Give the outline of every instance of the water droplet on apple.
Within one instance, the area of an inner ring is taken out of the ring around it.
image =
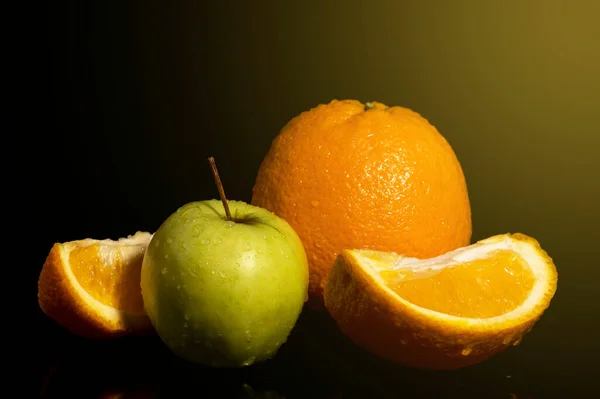
[[[167,245],[168,244],[172,243],[172,239],[171,238],[167,238],[166,241]]]
[[[222,243],[222,239],[220,238],[218,238],[214,240],[215,245],[216,244],[218,244]]]
[[[311,202],[311,206],[316,207],[318,207],[320,205],[319,201],[313,200]]]
[[[205,244],[205,245],[210,243],[210,241],[206,239],[204,239],[200,241],[202,243],[200,244]]]
[[[245,330],[245,336],[246,342],[251,342],[251,332],[249,330]]]
[[[466,348],[462,350],[461,353],[462,356],[467,356],[471,354],[472,353],[472,349],[470,348]]]
[[[184,319],[187,320],[191,319],[190,318],[190,317],[186,312],[184,315]]]
[[[224,278],[227,277],[227,273],[223,271],[222,271],[219,273],[220,277]]]
[[[168,273],[168,270],[165,268],[164,267],[161,271],[161,274],[164,275]]]
[[[229,228],[234,226],[235,224],[235,222],[233,221],[227,221],[226,226],[229,227]]]
[[[253,364],[256,358],[254,357],[252,357],[243,362],[244,367],[245,366],[248,366]]]
[[[169,255],[167,254],[165,254],[164,257],[166,259],[168,259]]]
[[[215,274],[215,270],[211,270],[211,274],[214,275]]]

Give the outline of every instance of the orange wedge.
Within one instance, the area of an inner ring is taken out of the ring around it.
[[[410,367],[439,370],[460,368],[481,362],[513,345],[517,345],[549,306],[557,287],[557,271],[552,260],[535,239],[522,234],[505,234],[495,236],[430,259],[409,258],[395,253],[370,250],[344,250],[339,254],[327,279],[324,298],[326,307],[341,329],[350,339],[372,353]]]
[[[116,240],[106,240],[86,239],[54,244],[43,266],[38,283],[38,302],[44,313],[55,321],[75,334],[91,338],[105,338],[153,331],[143,306],[140,284],[142,260],[152,235],[146,232],[139,232],[134,235]]]

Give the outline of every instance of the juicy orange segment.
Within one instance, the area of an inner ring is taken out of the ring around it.
[[[533,273],[521,255],[512,250],[498,250],[491,253],[485,258],[452,265],[436,270],[429,268],[417,271],[407,268],[381,271],[381,275],[388,286],[402,298],[413,304],[439,312],[460,317],[477,318],[487,318],[502,315],[522,304],[531,291],[535,281]]]
[[[69,263],[73,274],[83,289],[90,294],[93,298],[106,305],[127,312],[140,313],[144,312],[143,302],[140,293],[140,269],[131,265],[132,259],[128,259],[129,263],[125,262],[122,252],[98,243],[86,246],[77,246],[70,252]],[[133,261],[141,261],[141,257]]]
[[[92,338],[105,338],[135,333],[146,333],[152,331],[152,327],[143,307],[140,284],[142,260],[152,235],[145,232],[139,232],[134,235],[116,240],[104,240],[86,239],[54,244],[43,266],[38,283],[38,302],[43,312],[58,323],[75,334]]]
[[[408,366],[429,369],[454,369],[478,363],[520,342],[549,306],[557,287],[557,271],[552,260],[535,239],[522,234],[505,234],[492,237],[430,259],[420,259],[403,256],[395,253],[370,250],[343,250],[338,256],[327,278],[324,297],[326,307],[343,332],[357,344],[378,355]]]

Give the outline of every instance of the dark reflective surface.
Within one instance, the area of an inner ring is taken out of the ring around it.
[[[534,352],[527,345],[535,346],[535,332],[520,345],[478,366],[450,372],[437,372],[406,369],[371,356],[349,342],[326,315],[305,310],[292,335],[275,358],[268,362],[246,368],[234,370],[212,369],[192,364],[174,357],[156,337],[126,338],[108,342],[96,342],[74,337],[50,325],[46,350],[47,364],[41,372],[40,398],[170,398],[189,397],[242,398],[436,398],[515,398],[586,397],[580,386],[561,378],[560,368],[552,375],[542,375],[534,370],[539,363],[553,361],[550,353]]]

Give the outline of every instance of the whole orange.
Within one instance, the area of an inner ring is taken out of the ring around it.
[[[408,256],[422,258],[432,257],[469,244],[472,232],[470,204],[464,174],[453,149],[437,129],[418,113],[403,107],[390,107],[377,102],[363,104],[355,100],[334,100],[304,112],[289,121],[273,141],[260,167],[253,190],[252,204],[266,208],[286,220],[296,231],[304,244],[310,266],[309,305],[314,308],[322,308],[325,279],[338,253],[343,249],[370,249],[392,251]]]

